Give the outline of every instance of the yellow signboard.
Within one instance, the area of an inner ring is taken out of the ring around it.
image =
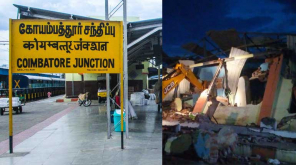
[[[122,73],[123,46],[123,37],[122,22],[114,21],[80,20],[30,20],[23,19],[19,20],[12,20],[10,25],[11,33],[11,65],[13,73]]]

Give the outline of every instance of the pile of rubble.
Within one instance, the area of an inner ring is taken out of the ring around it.
[[[162,116],[163,120],[170,122],[171,121],[178,121],[178,123],[191,122],[197,123],[206,122],[210,123],[212,122],[208,116],[204,114],[195,114],[190,111],[186,109],[182,109],[181,111],[163,111]]]
[[[233,130],[229,127],[224,127],[217,132],[206,130],[183,130],[172,136],[169,136],[165,142],[164,140],[164,150],[166,158],[169,154],[172,159],[185,159],[189,161],[198,162],[201,160],[208,164],[271,164],[275,165],[282,164],[288,164],[284,162],[280,162],[277,158],[269,158],[262,156],[259,154],[244,154],[240,153],[244,145],[248,145],[270,143],[285,143],[284,140],[277,137],[272,138],[268,137],[259,137],[255,136],[249,137],[245,137],[238,134]]]
[[[191,133],[186,133],[171,137],[167,139],[164,150],[168,154],[174,155],[183,153],[190,149],[193,146],[197,157],[203,159],[205,162],[210,163],[224,162],[224,158],[225,159],[233,155],[234,150],[237,142],[237,134],[230,129],[224,126],[218,133],[212,131],[198,130]]]

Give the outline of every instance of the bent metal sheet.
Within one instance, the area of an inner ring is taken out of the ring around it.
[[[122,68],[123,48],[123,37],[122,22],[116,21],[84,20],[29,20],[24,19],[20,20],[11,20],[10,30],[12,30],[11,42],[12,50],[11,54],[12,58],[12,72],[15,73],[121,73]]]

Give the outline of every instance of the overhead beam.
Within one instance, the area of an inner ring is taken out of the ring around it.
[[[127,45],[127,47],[128,49],[138,43],[151,35],[160,30],[162,30],[162,27],[158,27],[156,28],[155,28],[152,30],[148,32],[134,41]]]
[[[61,20],[59,19],[63,20],[65,19],[51,17],[47,16],[40,15],[38,14],[34,14],[29,11],[27,12],[21,12],[20,14],[27,17],[33,17],[43,19],[59,20]]]
[[[108,16],[108,20],[109,19],[122,7],[124,2],[122,1],[124,0],[121,0],[117,5],[116,7],[112,9]]]
[[[134,52],[139,49],[142,49],[144,47],[142,46],[152,41],[150,40],[146,40],[142,42],[128,51],[128,55],[133,53]]]
[[[133,27],[128,30],[128,32],[131,32],[136,31],[149,29],[158,27],[162,27],[162,23],[157,24],[149,25],[138,27],[134,27],[133,29]]]
[[[225,62],[237,60],[242,59],[254,58],[258,58],[263,56],[277,54],[281,52],[278,51],[271,51],[267,52],[263,52],[251,54],[239,55],[241,56],[227,58],[223,58]],[[211,61],[203,62],[190,65],[189,68],[193,68],[198,67],[206,66],[219,64],[221,60],[213,60]]]
[[[144,52],[149,50],[145,48],[147,48],[148,47],[145,47],[141,49],[138,49],[132,53],[130,54],[129,54],[128,58],[129,60],[137,58],[140,58],[139,54],[141,53],[145,53]]]

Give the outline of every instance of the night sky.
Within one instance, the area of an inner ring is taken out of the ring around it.
[[[235,29],[240,32],[271,32],[280,33],[284,32],[291,33],[296,33],[296,1],[290,0],[163,0],[163,51],[170,56],[182,56],[190,53],[182,48],[180,46],[190,42],[198,43],[199,40],[206,36],[206,32],[210,30],[220,30]]]

